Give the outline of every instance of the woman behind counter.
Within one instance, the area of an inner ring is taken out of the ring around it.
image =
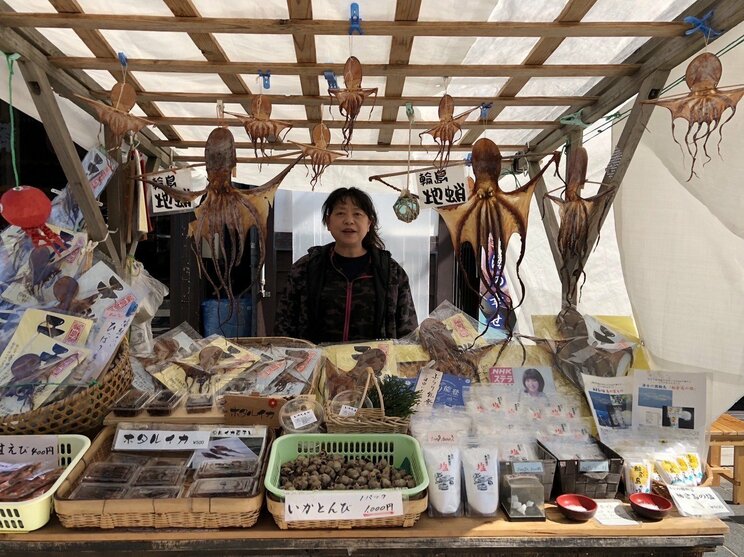
[[[292,266],[288,278],[286,290],[279,303],[275,327],[275,335],[306,339],[314,343],[399,338],[413,331],[418,324],[408,278],[405,272],[384,248],[384,244],[378,233],[378,221],[373,202],[368,195],[359,189],[353,187],[335,189],[322,205],[322,221],[336,241],[323,246],[314,246]]]

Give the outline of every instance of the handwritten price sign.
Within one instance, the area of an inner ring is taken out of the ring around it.
[[[287,492],[285,498],[285,518],[286,522],[312,520],[351,520],[383,518],[403,515],[403,508],[402,495],[400,491],[354,491],[353,493],[341,492]]]

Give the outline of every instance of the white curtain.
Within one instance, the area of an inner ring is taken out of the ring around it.
[[[404,223],[398,220],[393,213],[392,206],[397,198],[397,194],[377,193],[372,195],[380,222],[380,234],[392,256],[405,270],[410,280],[414,302],[419,322],[429,314],[429,267],[430,235],[436,235],[436,221],[432,221],[433,210],[422,210],[420,216],[411,223]],[[291,231],[293,235],[293,262],[305,255],[310,247],[330,243],[333,239],[321,222],[321,207],[330,191],[314,192],[284,191],[280,190],[275,208],[275,226],[277,231]]]
[[[615,203],[617,235],[627,288],[640,334],[657,368],[684,371],[709,371],[712,376],[712,418],[724,412],[744,394],[744,232],[744,156],[744,116],[740,110],[723,128],[723,138],[718,155],[718,131],[710,137],[707,147],[712,159],[704,165],[706,158],[701,148],[695,169],[698,176],[687,181],[690,171],[690,159],[672,139],[669,110],[656,107],[646,131],[625,177]],[[722,86],[744,83],[744,58],[740,47],[722,56]],[[742,34],[744,25],[739,25],[710,46],[708,51],[715,52]],[[676,136],[683,139],[687,124],[682,120],[676,120]],[[671,72],[670,82],[684,74],[686,62]],[[664,94],[684,93],[688,88],[683,84]],[[618,138],[621,129],[617,125],[612,134]]]

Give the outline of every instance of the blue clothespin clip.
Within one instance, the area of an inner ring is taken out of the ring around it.
[[[363,32],[361,28],[361,20],[359,8],[359,4],[355,2],[350,4],[350,22],[349,35],[353,35],[356,31],[359,35],[363,35]]]
[[[482,103],[480,107],[480,120],[487,120],[489,112],[493,104],[494,103]]]
[[[578,110],[578,111],[568,115],[564,116],[559,119],[560,124],[565,125],[575,126],[585,128],[590,125],[582,121],[581,114],[583,109]]]
[[[331,71],[324,71],[324,76],[327,82],[329,89],[337,89],[338,85],[336,79],[335,73]]]
[[[472,165],[472,152],[471,152],[467,154],[464,160],[467,167],[471,167]]]
[[[701,18],[697,18],[693,16],[688,16],[683,19],[685,23],[692,26],[692,28],[685,31],[685,35],[688,36],[700,31],[705,36],[707,41],[708,40],[713,37],[718,37],[722,33],[714,29],[708,24],[714,13],[713,9]]]
[[[262,85],[264,89],[270,89],[270,77],[271,75],[270,70],[264,71],[260,70],[259,69],[258,74],[262,79]]]
[[[124,52],[118,52],[117,56],[121,66],[125,67],[128,65],[128,61],[127,57]]]

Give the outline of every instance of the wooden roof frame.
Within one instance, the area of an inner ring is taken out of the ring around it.
[[[596,0],[569,0],[554,22],[418,22],[421,0],[397,0],[394,22],[364,20],[363,28],[366,35],[391,35],[393,40],[388,64],[364,64],[365,76],[387,76],[386,91],[376,102],[383,110],[381,121],[358,120],[357,129],[379,129],[378,146],[403,151],[408,145],[391,146],[393,130],[406,128],[408,123],[398,120],[398,111],[409,102],[417,106],[437,106],[440,96],[401,96],[406,77],[422,76],[435,77],[475,76],[509,78],[498,94],[490,97],[455,97],[456,106],[468,107],[491,102],[487,125],[480,121],[468,121],[458,149],[466,150],[486,129],[543,129],[530,144],[530,150],[543,152],[562,144],[571,128],[554,121],[507,121],[495,119],[506,106],[568,106],[564,115],[583,108],[582,119],[589,124],[635,94],[645,78],[657,69],[674,67],[704,45],[702,36],[685,37],[682,17],[689,15],[700,17],[715,7],[713,27],[730,27],[744,19],[744,7],[739,3],[699,0],[673,22],[581,22]],[[318,35],[348,35],[348,21],[314,20],[311,0],[287,0],[289,19],[214,18],[201,16],[191,0],[163,0],[174,16],[84,14],[76,0],[49,0],[58,13],[15,13],[6,2],[0,0],[0,49],[14,51],[43,68],[57,92],[71,99],[74,93],[101,99],[108,93],[82,71],[88,68],[118,72],[120,62],[100,31],[104,29],[186,32],[207,60],[203,61],[129,59],[128,69],[134,71],[217,73],[232,93],[228,94],[146,91],[130,76],[138,94],[138,104],[166,138],[162,140],[146,129],[141,135],[143,148],[166,163],[172,162],[170,148],[193,146],[193,142],[183,141],[174,126],[183,125],[216,126],[217,118],[166,117],[157,109],[157,101],[211,103],[219,99],[248,108],[252,93],[241,76],[269,67],[274,75],[299,75],[302,88],[302,95],[269,95],[273,103],[304,106],[308,119],[291,122],[297,127],[311,127],[322,119],[321,109],[330,99],[319,91],[318,76],[328,69],[341,74],[342,65],[316,63],[314,36]],[[410,63],[411,44],[416,36],[503,37],[537,37],[541,38],[521,65],[423,65]],[[621,64],[544,64],[565,37],[651,36],[639,50]],[[212,33],[292,34],[298,63],[259,63],[230,61]],[[530,77],[597,76],[604,78],[585,96],[518,97]],[[73,29],[96,57],[66,57],[35,29],[47,27]],[[418,130],[430,128],[435,122],[418,121],[413,126]],[[373,150],[370,145],[351,146],[358,151]],[[239,121],[230,119],[229,125],[239,125]],[[332,128],[339,122],[325,122]],[[91,109],[76,101],[85,111]]]
[[[408,121],[398,119],[399,111],[409,102],[419,106],[437,106],[440,96],[402,96],[406,77],[507,77],[506,82],[494,96],[456,96],[456,105],[465,108],[491,102],[486,121],[467,121],[463,127],[467,130],[454,150],[466,152],[486,129],[540,129],[540,133],[529,145],[528,153],[547,153],[561,146],[572,136],[574,146],[581,140],[576,128],[556,120],[509,121],[496,119],[507,106],[564,106],[563,116],[583,108],[582,120],[589,125],[637,94],[642,101],[654,95],[663,85],[669,71],[705,46],[702,34],[684,35],[689,26],[681,21],[686,15],[700,17],[715,9],[710,26],[730,29],[744,20],[744,3],[719,0],[697,0],[673,22],[585,22],[581,21],[598,0],[569,0],[554,22],[418,22],[422,0],[397,0],[394,21],[363,21],[364,34],[393,37],[388,64],[363,64],[365,76],[386,76],[385,94],[376,101],[382,108],[381,121],[358,120],[356,129],[378,129],[378,144],[351,144],[352,150],[396,153],[387,158],[339,160],[336,164],[382,166],[402,165],[399,153],[409,146],[392,143],[394,129],[407,129]],[[164,164],[199,161],[202,157],[188,156],[173,157],[171,147],[196,147],[199,142],[182,140],[176,125],[217,126],[222,122],[216,118],[163,116],[156,102],[239,103],[247,110],[253,93],[240,75],[270,69],[273,75],[299,75],[302,95],[269,95],[273,103],[304,106],[307,119],[291,121],[297,127],[311,127],[322,119],[321,109],[330,101],[320,90],[318,77],[328,70],[341,74],[343,65],[317,63],[314,37],[318,35],[348,35],[349,21],[314,20],[311,0],[287,0],[289,19],[214,18],[201,16],[191,0],[163,0],[173,17],[85,14],[76,0],[49,0],[58,13],[15,13],[5,1],[0,0],[0,50],[19,53],[23,57],[24,75],[32,88],[41,85],[70,99],[90,113],[90,107],[75,98],[75,94],[105,100],[107,92],[82,70],[120,71],[117,55],[101,33],[102,29],[185,32],[204,55],[204,61],[129,59],[128,70],[217,74],[229,90],[229,94],[147,91],[132,77],[128,78],[137,91],[137,103],[166,139],[146,129],[138,135],[140,148]],[[440,36],[475,37],[536,37],[540,38],[521,64],[410,64],[413,38]],[[620,64],[545,64],[566,37],[651,37],[636,51]],[[297,63],[231,62],[213,33],[290,34],[294,42]],[[576,77],[599,77],[603,78],[584,96],[518,96],[531,77]],[[71,168],[72,151],[52,95],[43,96],[41,114],[63,145],[57,153],[75,190],[89,198],[83,177]],[[611,185],[620,182],[637,145],[647,116],[636,103],[618,145],[622,157],[604,181]],[[36,29],[49,27],[72,29],[95,56],[91,57],[66,56]],[[93,233],[113,251],[104,226],[94,213],[94,201],[86,198],[81,205],[93,224]],[[554,257],[557,222],[547,214],[544,220]],[[239,163],[285,163],[280,154],[269,158],[239,157]],[[436,122],[415,121],[414,129],[430,129]],[[292,150],[290,145],[277,145],[276,151]],[[241,125],[238,119],[226,119],[229,126]],[[425,145],[413,147],[417,152],[432,149]],[[240,149],[251,148],[245,141],[237,143]],[[329,121],[329,127],[340,127],[340,121]],[[503,147],[518,150],[518,144]],[[416,166],[428,161],[415,160]]]

